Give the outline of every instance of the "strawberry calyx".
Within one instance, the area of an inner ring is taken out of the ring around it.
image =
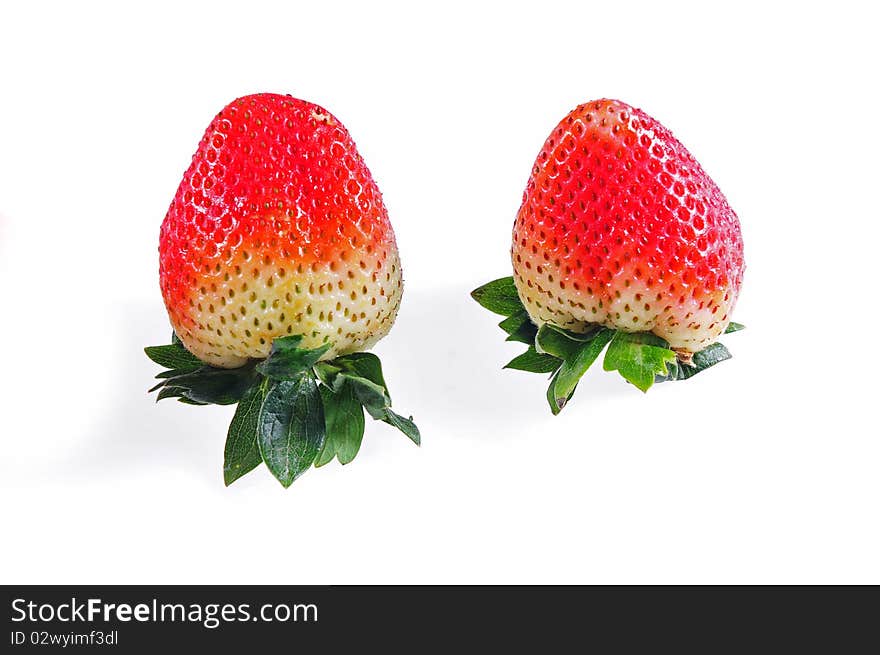
[[[185,349],[175,333],[170,344],[144,348],[147,356],[165,369],[155,376],[160,381],[148,391],[158,391],[157,400],[174,397],[180,402],[193,405],[238,404],[228,431],[224,456],[224,481],[227,486],[263,463],[285,488],[312,466],[321,467],[336,457],[342,465],[351,462],[359,451],[365,428],[364,412],[400,430],[416,444],[420,445],[420,432],[413,421],[394,412],[379,358],[372,353],[360,352],[343,355],[328,361],[319,360],[333,345],[328,343],[313,349],[301,348],[302,336],[295,335],[274,339],[268,356],[261,360],[251,360],[240,368],[224,369],[207,365]]]
[[[506,317],[498,324],[508,335],[506,340],[528,344],[528,349],[507,363],[504,368],[551,375],[547,398],[553,415],[558,414],[572,397],[581,378],[604,350],[603,370],[618,371],[623,378],[644,392],[656,383],[686,379],[732,356],[726,347],[717,341],[691,356],[683,356],[672,349],[665,340],[649,332],[627,332],[594,324],[581,334],[548,323],[538,326],[533,323],[519,297],[512,277],[505,277],[485,284],[471,292],[472,298],[489,311]],[[743,329],[743,325],[731,322],[724,333],[731,333]]]

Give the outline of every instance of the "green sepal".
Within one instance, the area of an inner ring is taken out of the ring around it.
[[[603,366],[604,370],[617,370],[622,376],[644,392],[656,382],[686,379],[719,362],[730,358],[730,354],[722,344],[716,343],[693,355],[691,363],[682,363],[666,341],[648,332],[634,333],[621,332],[598,325],[591,325],[581,334],[548,323],[539,327],[532,322],[519,297],[512,276],[492,281],[474,290],[471,295],[482,307],[505,317],[498,325],[508,335],[507,340],[529,344],[528,350],[512,359],[504,368],[552,375],[547,391],[547,399],[554,414],[558,414],[570,399],[581,377],[607,346]],[[724,333],[730,333],[745,329],[742,324],[730,322]]]
[[[184,346],[178,341],[175,343],[158,346],[151,346],[143,348],[145,353],[153,362],[165,368],[180,371],[181,373],[195,370],[204,366],[203,362],[183,347]]]
[[[205,406],[211,403],[206,403],[194,401],[189,399],[185,397],[180,397],[176,400],[183,404],[195,406]]]
[[[197,370],[198,369],[172,369],[168,370],[162,371],[155,375],[155,379],[163,380],[174,377]],[[164,382],[160,382],[155,387],[150,390],[150,392],[164,385]],[[205,364],[201,364],[198,368],[201,368]]]
[[[307,372],[292,380],[272,381],[260,410],[257,429],[260,454],[270,471],[283,486],[287,487],[313,464],[325,440],[325,422],[322,399],[313,376]]]
[[[537,328],[532,322],[527,312],[522,310],[513,315],[506,318],[497,325],[508,334],[507,341],[514,341],[529,344],[533,344],[537,333]]]
[[[470,296],[482,306],[492,312],[505,316],[511,316],[524,309],[517,292],[513,277],[505,277],[490,282],[472,291]]]
[[[538,330],[535,342],[537,352],[551,355],[561,359],[565,359],[571,356],[581,347],[583,343],[591,341],[597,330],[593,329],[583,334],[575,333],[545,322]]]
[[[551,409],[558,408],[553,413],[558,413],[571,398],[581,378],[598,357],[614,336],[615,332],[606,328],[602,328],[596,332],[592,333],[592,337],[588,340],[578,342],[580,345],[564,359],[561,366],[552,379],[547,398],[552,394],[555,401],[550,403]]]
[[[298,348],[302,340],[301,334],[274,339],[268,357],[256,366],[258,373],[275,380],[285,379],[290,380],[295,379],[303,372],[311,369],[332,346],[331,342],[314,349],[308,349]]]
[[[354,377],[358,377],[363,378],[384,389],[390,403],[390,395],[387,390],[387,387],[382,370],[381,361],[376,355],[368,352],[357,352],[338,357],[332,361],[332,364],[343,372],[350,374]]]
[[[263,462],[258,443],[258,425],[263,403],[268,392],[270,381],[263,379],[247,390],[238,405],[229,427],[224,452],[224,482],[227,487],[242,476],[254,469]]]
[[[237,403],[243,396],[249,387],[255,383],[260,376],[255,372],[253,362],[236,369],[222,369],[204,365],[195,371],[178,372],[165,378],[149,391],[153,391],[161,388],[165,393],[160,393],[158,399],[170,397],[184,398],[195,403],[226,405]]]
[[[157,402],[164,399],[171,398],[179,398],[183,397],[184,390],[179,388],[171,387],[164,387],[159,390],[156,401]],[[161,384],[156,387],[150,390],[152,391],[159,387],[163,387]]]
[[[694,354],[690,364],[676,361],[668,365],[668,372],[666,376],[658,375],[655,379],[655,383],[687,379],[708,368],[722,361],[731,359],[732,355],[723,344],[716,342]]]
[[[337,392],[321,384],[320,389],[324,410],[326,434],[323,446],[315,461],[315,466],[319,467],[331,461],[335,456],[343,465],[352,461],[358,453],[364,435],[365,425],[364,410],[354,393],[352,383],[343,380]]]
[[[546,393],[546,397],[552,413],[557,416],[560,413],[568,399],[566,398],[560,398],[555,389],[556,382],[558,378],[558,370],[552,377]]]
[[[396,413],[389,408],[386,408],[385,415],[381,420],[401,431],[417,445],[421,444],[420,432],[413,420],[412,416],[406,418]]]
[[[644,392],[652,386],[657,376],[667,376],[669,365],[676,362],[676,354],[668,348],[666,341],[650,333],[643,332],[633,333],[617,331],[608,347],[603,364],[604,370],[609,371],[617,370],[625,379]]]
[[[338,357],[327,365],[317,369],[320,380],[334,391],[338,391],[346,383],[350,385],[353,395],[364,408],[374,419],[381,420],[384,416],[384,409],[391,406],[391,398],[386,386],[379,358],[371,353],[354,353]]]
[[[319,381],[328,387],[333,388],[335,384],[336,377],[341,370],[341,368],[337,366],[331,361],[319,361],[314,367],[313,369]]]
[[[420,434],[411,417],[407,419],[397,414],[391,410],[392,401],[382,371],[381,362],[377,356],[371,353],[361,352],[341,356],[329,362],[319,362],[315,370],[321,382],[335,392],[339,391],[343,385],[350,385],[354,396],[364,409],[373,419],[385,422],[397,428],[417,444],[420,444]]]
[[[149,392],[158,391],[157,399],[173,398],[183,403],[194,405],[239,403],[229,428],[224,455],[224,480],[227,486],[264,461],[275,477],[286,487],[312,465],[321,466],[335,457],[343,464],[351,462],[357,454],[364,434],[364,412],[399,429],[416,444],[420,444],[420,433],[413,421],[393,412],[380,361],[374,354],[361,352],[344,355],[330,361],[318,361],[333,346],[329,343],[315,349],[299,348],[303,337],[296,335],[275,339],[267,359],[260,361],[252,360],[237,369],[223,369],[206,365],[188,352],[174,333],[170,345],[145,348],[147,356],[159,365],[174,367],[157,374],[158,382]]]
[[[348,383],[352,386],[354,394],[358,401],[374,420],[382,420],[385,416],[385,410],[391,406],[391,401],[386,389],[362,377],[352,375],[343,373],[337,378],[341,384]]]
[[[551,373],[557,370],[561,365],[563,360],[548,354],[537,352],[534,345],[531,345],[525,352],[512,359],[504,368],[537,373]]]
[[[325,440],[323,445],[314,462],[315,468],[319,468],[329,463],[336,455],[335,446],[325,435]],[[323,396],[326,387],[319,387]],[[325,413],[325,422],[326,420],[326,411]]]

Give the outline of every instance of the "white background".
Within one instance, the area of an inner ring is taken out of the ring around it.
[[[5,583],[391,583],[433,582],[742,583],[880,583],[880,451],[877,424],[878,119],[876,22],[855,3],[736,3],[719,10],[711,3],[475,3],[292,3],[114,4],[8,2],[0,11],[0,404],[1,581]],[[157,279],[158,227],[202,132],[216,112],[239,94],[282,91],[325,105],[348,126],[384,195],[401,251],[407,287],[397,325],[378,348],[398,411],[414,414],[424,434],[421,450],[383,424],[370,423],[356,462],[309,471],[286,492],[262,467],[226,490],[221,482],[223,443],[232,408],[156,404],[146,393],[156,369],[140,350],[170,337]],[[485,281],[509,274],[509,233],[532,162],[549,131],[575,104],[612,96],[642,107],[671,128],[721,187],[741,218],[748,268],[735,318],[749,329],[724,339],[735,358],[685,383],[662,385],[643,395],[597,365],[559,418],[550,416],[541,376],[499,370],[518,350],[466,293]]]

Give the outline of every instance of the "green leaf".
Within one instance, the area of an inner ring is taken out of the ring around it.
[[[316,349],[308,349],[298,348],[302,338],[300,334],[287,337],[278,338],[273,341],[270,352],[267,358],[257,366],[258,372],[273,379],[295,379],[301,373],[309,369],[332,347],[332,343],[326,343]]]
[[[503,330],[509,335],[515,334],[522,326],[526,322],[530,322],[529,316],[526,310],[521,310],[514,314],[503,319],[498,325]]]
[[[184,390],[180,388],[174,387],[162,387],[157,396],[156,402],[160,402],[158,401],[169,398],[179,398],[183,396]]]
[[[500,322],[499,326],[508,334],[507,341],[515,341],[524,343],[530,345],[534,343],[538,329],[532,321],[526,311],[522,310]]]
[[[562,329],[548,323],[546,323],[539,328],[535,341],[536,349],[537,353],[548,354],[561,359],[567,358],[579,348],[581,341],[577,340],[570,334]]]
[[[357,352],[338,357],[332,361],[332,364],[343,371],[354,374],[354,376],[364,378],[387,390],[387,386],[384,379],[380,360],[376,355],[366,352]]]
[[[258,466],[262,461],[258,443],[258,434],[257,430],[261,407],[268,392],[269,381],[264,379],[248,388],[237,407],[228,431],[224,454],[224,482],[227,487],[238,479]]]
[[[583,335],[570,333],[554,326],[542,326],[543,332],[539,332],[539,346],[542,342],[545,347],[564,354],[561,364],[552,378],[547,391],[547,399],[553,413],[558,414],[571,398],[580,379],[614,336],[614,331],[606,328],[599,328]]]
[[[188,351],[179,343],[179,342],[173,344],[158,346],[152,346],[144,348],[145,354],[154,362],[168,369],[175,369],[185,372],[194,370],[204,366],[204,363]]]
[[[283,486],[287,487],[313,464],[325,440],[325,422],[322,399],[312,375],[303,374],[294,380],[283,380],[272,383],[262,404],[258,422],[258,442],[261,455],[268,468]]]
[[[471,297],[482,306],[492,312],[506,316],[510,316],[522,310],[523,306],[520,300],[512,277],[505,277],[488,283],[471,292]]]
[[[538,328],[531,320],[518,295],[513,277],[507,277],[493,281],[474,290],[471,295],[481,306],[505,317],[498,326],[508,334],[507,340],[525,343],[530,347],[506,364],[505,368],[552,375],[547,392],[548,401],[554,414],[558,414],[572,396],[582,376],[607,347],[603,365],[606,370],[616,370],[626,379],[644,392],[656,382],[685,379],[729,357],[729,352],[720,344],[715,344],[694,356],[693,366],[681,364],[666,341],[650,333],[627,333],[615,331],[597,324],[587,324],[583,334],[546,323]],[[724,332],[729,333],[744,329],[743,325],[731,321]],[[382,413],[377,401],[371,415],[377,417]]]
[[[538,353],[534,346],[530,346],[527,351],[511,360],[504,368],[519,370],[538,373],[550,373],[556,371],[562,363],[562,360],[549,354]]]
[[[336,392],[324,386],[320,389],[324,408],[326,435],[323,447],[315,462],[315,466],[321,466],[329,462],[335,455],[343,465],[352,461],[358,453],[363,438],[365,427],[365,421],[363,408],[355,396],[351,382],[344,381]]]
[[[202,404],[217,404],[222,405],[233,404],[241,400],[248,388],[258,380],[253,364],[247,364],[239,369],[223,369],[207,366],[203,366],[195,371],[183,373],[169,378],[154,387],[151,391],[162,387],[179,391],[178,396],[172,396],[169,392],[165,394],[160,393],[159,399],[170,397],[181,397]]]
[[[558,379],[559,372],[557,371],[552,377],[547,390],[546,396],[552,412],[555,416],[559,414],[566,403],[568,399],[556,393],[555,386]]]
[[[594,362],[602,351],[611,340],[615,334],[614,330],[603,328],[588,341],[581,342],[581,345],[564,360],[555,378],[553,390],[556,395],[556,405],[561,408],[571,398],[580,379]]]
[[[168,369],[160,372],[154,377],[160,380],[164,380],[175,377],[192,372],[198,369]],[[158,386],[150,390],[152,391],[159,386],[163,386],[164,382],[160,382]],[[201,369],[201,366],[197,367]]]
[[[328,387],[334,387],[336,377],[341,370],[340,368],[331,362],[325,361],[318,361],[313,368],[313,369],[320,381]]]
[[[345,380],[351,383],[355,396],[373,418],[380,420],[384,417],[384,408],[391,406],[391,398],[385,382],[380,359],[372,353],[359,352],[341,356],[331,361],[332,365],[340,369],[332,382],[332,386],[336,391]]]
[[[725,334],[736,332],[745,329],[745,325],[733,322],[730,322],[725,330]]]
[[[329,463],[336,455],[335,444],[325,437],[325,440],[314,462],[314,467],[319,468]],[[321,387],[321,389],[322,397],[327,387]]]
[[[411,419],[407,419],[391,411],[391,398],[385,382],[379,358],[371,353],[360,352],[341,356],[329,362],[319,362],[314,368],[322,383],[332,392],[338,393],[345,387],[350,387],[353,397],[373,419],[383,421],[397,427],[416,443],[420,441],[419,431]],[[329,462],[332,456],[325,452],[319,458],[322,463]],[[348,456],[344,454],[339,458],[341,462]],[[322,393],[326,398],[326,393],[322,388]],[[351,458],[357,452],[355,448]]]
[[[605,356],[603,367],[607,371],[617,370],[627,380],[644,392],[652,386],[657,375],[666,376],[668,372],[668,365],[676,361],[676,356],[664,340],[650,333],[630,333],[617,331],[612,339]]]
[[[701,351],[693,355],[692,361],[692,365],[684,364],[679,361],[669,364],[667,376],[657,376],[654,382],[674,381],[687,379],[708,368],[720,362],[731,358],[732,356],[725,346],[721,343],[715,342]]]
[[[412,417],[406,418],[397,414],[390,409],[385,409],[385,417],[381,420],[397,428],[413,441],[416,445],[420,445],[421,440],[419,429],[413,421]]]
[[[210,403],[199,402],[191,400],[185,397],[180,397],[176,400],[183,404],[197,406],[204,406]]]

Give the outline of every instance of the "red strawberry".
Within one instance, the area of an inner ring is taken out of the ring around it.
[[[566,116],[551,134],[536,161],[513,230],[512,260],[519,294],[534,321],[582,331],[587,324],[598,323],[630,332],[650,331],[666,340],[672,348],[691,353],[701,350],[725,330],[738,295],[744,270],[743,247],[738,219],[719,189],[685,148],[668,130],[643,112],[616,100],[602,100],[581,105]]]
[[[639,345],[673,349],[683,363],[690,363],[694,354],[704,350],[727,328],[740,288],[744,271],[743,248],[738,219],[719,189],[685,148],[668,130],[642,111],[616,100],[600,100],[583,104],[568,114],[552,132],[535,162],[513,230],[512,259],[516,292],[535,326],[550,325],[573,334],[594,332],[600,325],[624,333],[649,333]],[[656,375],[664,376],[675,358],[658,355]],[[609,352],[605,368],[618,368],[621,352]],[[638,386],[647,388],[648,373],[644,372]],[[616,343],[639,341],[621,335]]]
[[[401,299],[401,271],[394,235],[379,191],[346,129],[333,115],[317,105],[279,94],[258,94],[237,99],[222,110],[207,129],[162,224],[160,240],[160,284],[173,327],[186,348],[206,362],[219,367],[239,367],[250,358],[266,357],[274,337],[302,334],[304,347],[333,342],[324,358],[368,348],[390,330]]]
[[[209,125],[163,221],[160,236],[160,285],[176,339],[171,345],[146,349],[150,358],[169,369],[159,374],[160,399],[170,397],[192,404],[239,404],[228,434],[224,472],[227,485],[263,461],[285,487],[311,466],[328,463],[335,456],[344,464],[356,456],[364,430],[363,411],[396,427],[419,444],[419,433],[412,421],[393,413],[378,357],[362,352],[388,333],[395,319],[402,293],[402,276],[394,234],[380,193],[346,129],[332,114],[314,104],[273,93],[241,97],[225,107]]]

